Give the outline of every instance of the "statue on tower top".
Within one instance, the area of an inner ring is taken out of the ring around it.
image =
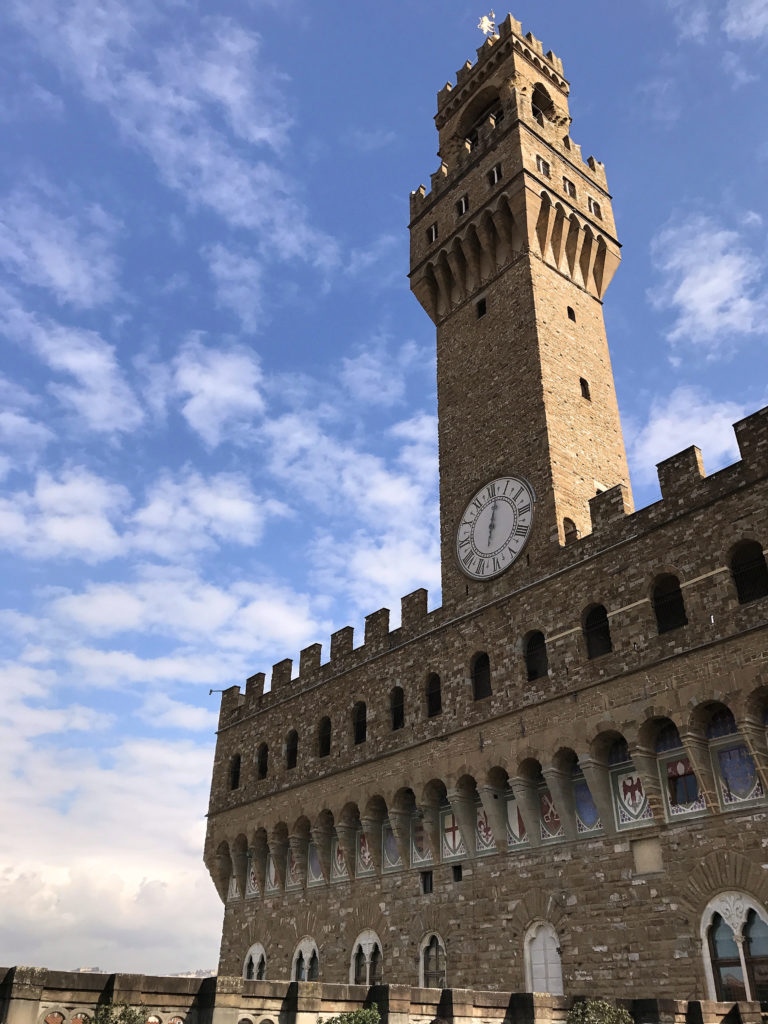
[[[483,15],[478,22],[478,28],[482,31],[485,36],[496,35],[495,11],[491,10],[488,15]]]

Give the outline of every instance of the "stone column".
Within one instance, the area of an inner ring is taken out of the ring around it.
[[[518,776],[510,779],[510,784],[519,807],[520,812],[526,827],[526,836],[531,847],[541,846],[541,810],[537,783],[530,779]]]

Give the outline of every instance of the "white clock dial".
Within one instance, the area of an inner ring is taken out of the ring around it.
[[[489,579],[502,573],[517,559],[528,539],[532,527],[535,498],[531,485],[523,479],[511,476],[498,478],[480,488],[465,509],[458,528],[456,542],[457,557],[464,573],[474,579]]]

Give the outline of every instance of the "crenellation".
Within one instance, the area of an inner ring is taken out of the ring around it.
[[[699,448],[693,445],[657,464],[657,471],[662,495],[662,499],[673,502],[679,506],[685,504],[689,499],[693,488],[705,478],[702,454]]]
[[[428,601],[428,591],[424,588],[420,588],[401,598],[401,627],[405,636],[411,636],[421,631],[427,615]]]
[[[292,659],[286,658],[275,664],[272,668],[270,689],[273,693],[277,693],[290,685],[292,678]]]
[[[352,653],[354,644],[354,628],[349,625],[338,630],[331,635],[330,642],[330,662],[334,663]]]
[[[229,724],[235,717],[239,716],[240,710],[245,700],[245,695],[242,693],[239,685],[233,685],[223,690],[221,697],[219,720],[219,725],[225,724]]]
[[[600,535],[600,540],[604,542],[603,533],[612,529],[616,523],[624,524],[626,520],[634,511],[631,492],[625,484],[620,483],[597,494],[589,500],[589,506],[593,535]]]
[[[382,608],[365,616],[364,644],[366,657],[383,649],[388,644],[390,628],[389,626],[390,612],[389,608]]]
[[[766,475],[768,471],[768,405],[734,424],[734,429],[742,461],[750,479],[754,479]]]
[[[248,677],[246,681],[245,700],[247,704],[252,704],[258,701],[263,696],[266,676],[264,672],[258,672]]]
[[[320,643],[315,643],[303,649],[300,653],[300,665],[299,674],[300,678],[304,683],[308,682],[318,675],[321,666],[322,646]]]
[[[468,59],[456,73],[456,79],[459,86],[463,85],[466,81],[473,68],[472,64]]]

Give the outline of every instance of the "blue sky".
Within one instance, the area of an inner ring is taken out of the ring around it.
[[[0,616],[3,699],[0,723],[0,962],[160,973],[216,966],[221,907],[200,860],[218,700],[208,689],[228,686],[319,640],[386,604],[397,620],[400,596],[421,585],[439,605],[433,327],[408,291],[408,194],[436,170],[435,93],[483,40],[475,25],[485,10],[459,0],[370,4],[309,0],[6,0],[0,13],[0,337],[0,556],[5,587]],[[768,318],[766,59],[768,0],[647,0],[639,4],[520,0],[513,13],[564,60],[571,87],[572,138],[605,163],[625,257],[606,298],[606,318],[638,507],[656,499],[655,462],[693,443],[701,445],[708,472],[738,457],[730,423],[768,402],[765,347]]]

